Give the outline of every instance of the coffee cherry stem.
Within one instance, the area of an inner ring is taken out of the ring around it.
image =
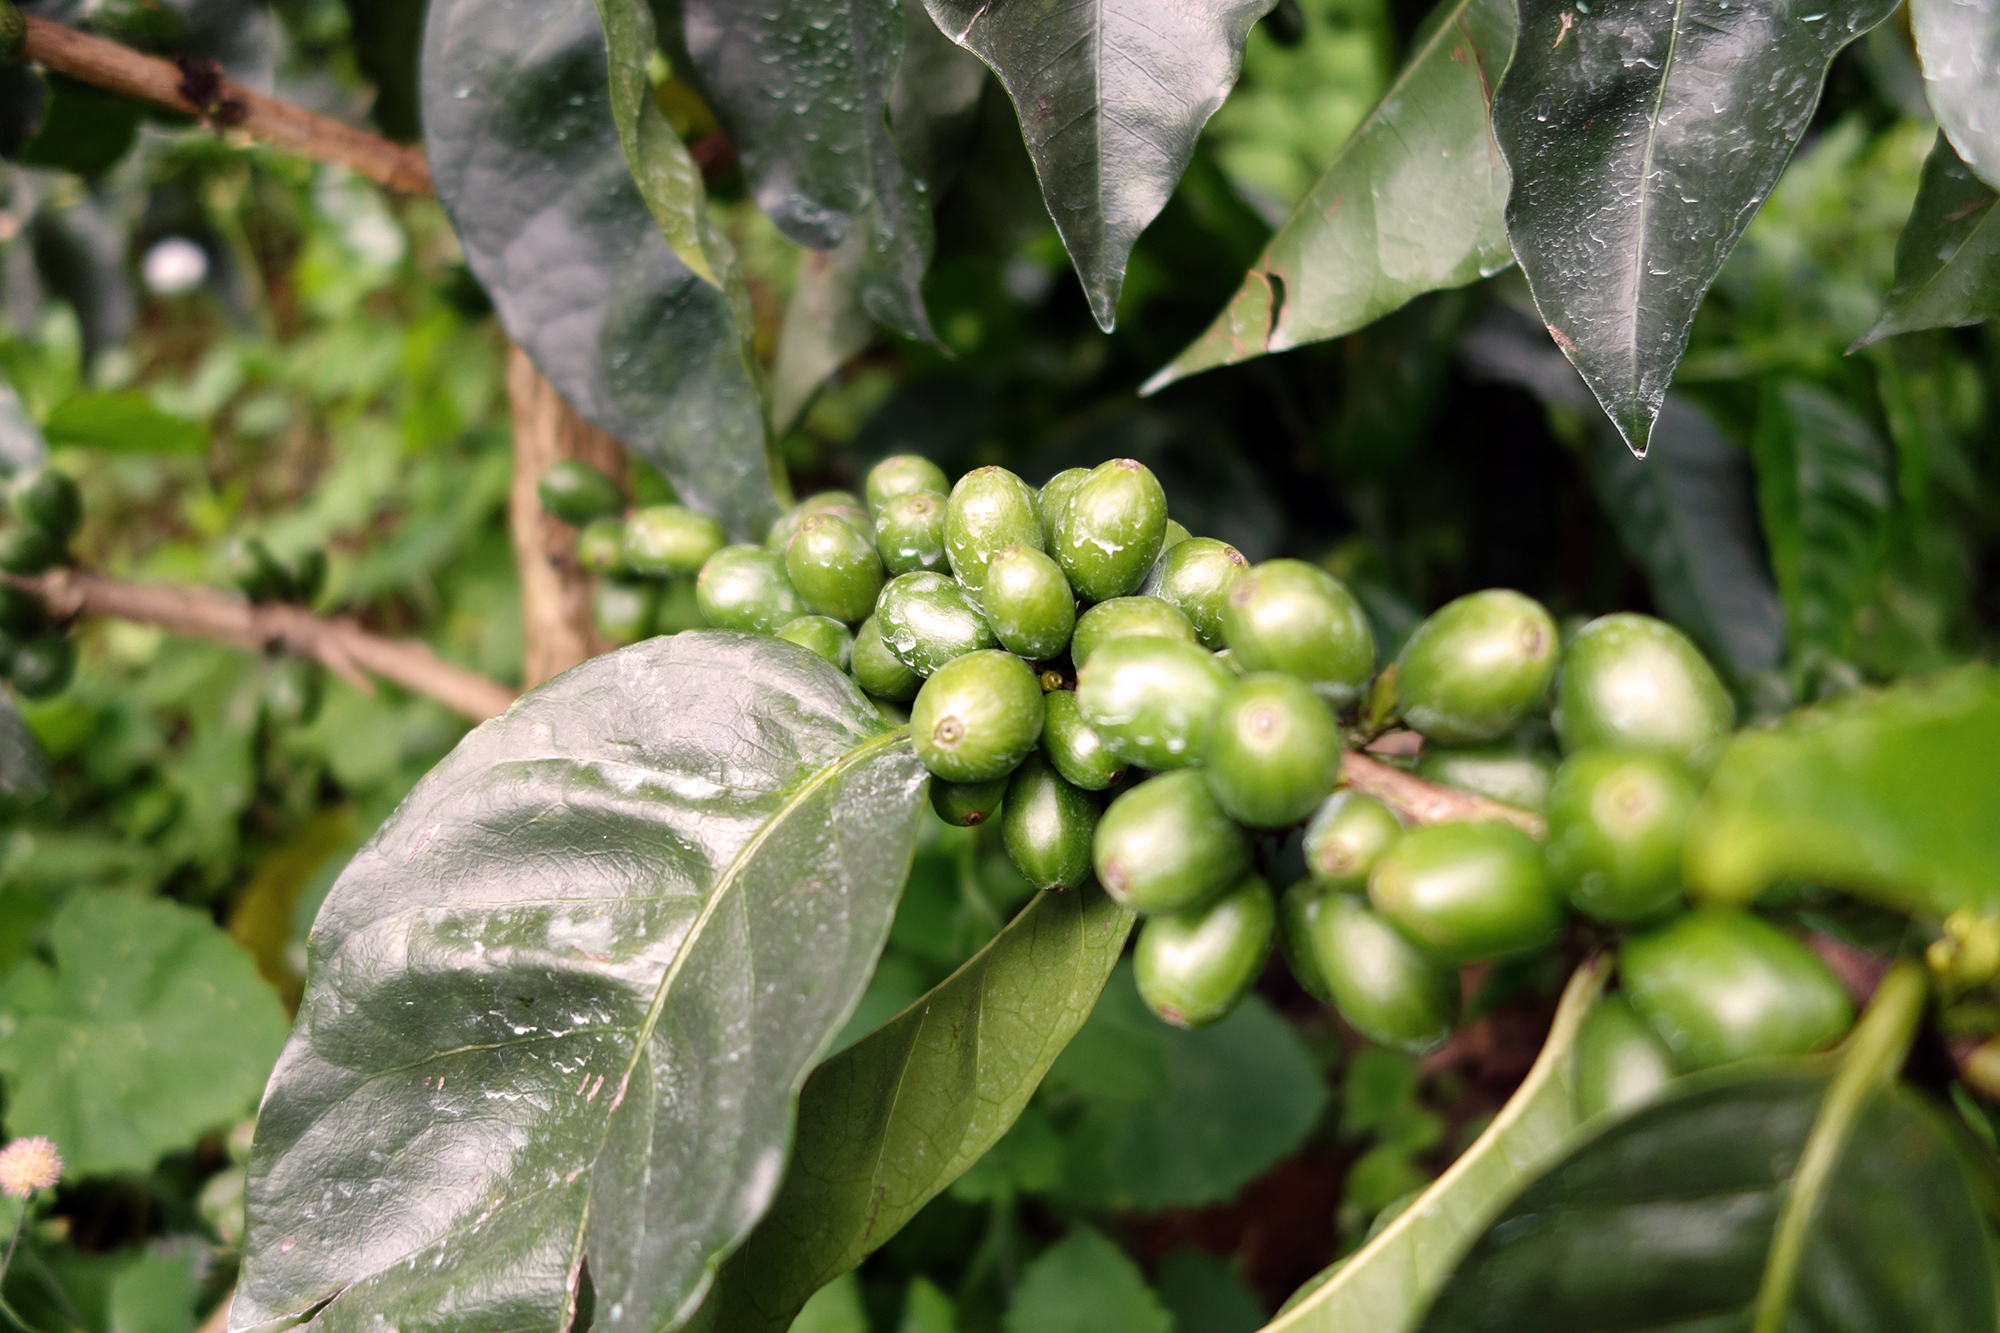
[[[1344,786],[1380,800],[1413,824],[1498,820],[1508,822],[1537,839],[1546,837],[1547,823],[1541,816],[1476,795],[1435,785],[1360,752],[1351,749],[1342,755],[1341,779]]]

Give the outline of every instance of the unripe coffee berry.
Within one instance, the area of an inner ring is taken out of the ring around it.
[[[1351,703],[1374,670],[1374,637],[1362,608],[1345,586],[1324,571],[1298,560],[1271,560],[1253,567],[1230,591],[1223,622],[1223,638],[1245,671],[1281,671],[1301,678],[1338,708]]]
[[[1271,946],[1275,916],[1273,897],[1265,880],[1251,874],[1212,903],[1185,912],[1152,916],[1141,927],[1134,955],[1134,975],[1141,997],[1157,1016],[1177,1027],[1194,1028],[1218,1021],[1236,1007],[1260,973]]]
[[[709,624],[718,628],[770,634],[808,611],[806,606],[790,582],[782,556],[748,544],[723,547],[704,564],[696,582],[696,596],[702,614]]]
[[[1126,760],[1157,771],[1199,763],[1211,718],[1231,677],[1208,651],[1195,645],[1159,638],[1124,638],[1100,645],[1079,673],[1076,694],[1080,713],[1109,749]]]
[[[1419,1054],[1437,1046],[1450,1034],[1460,1011],[1460,982],[1455,968],[1438,962],[1358,898],[1329,892],[1312,921],[1313,956],[1335,1006],[1347,1022],[1368,1039],[1393,1049]]]
[[[894,498],[930,491],[941,496],[949,491],[949,482],[943,471],[934,463],[920,455],[906,454],[888,457],[875,464],[866,477],[864,493],[868,511],[878,516]]]
[[[870,536],[830,513],[815,513],[802,520],[786,550],[785,563],[789,580],[812,612],[848,623],[858,623],[872,612],[886,576]]]
[[[1368,880],[1371,904],[1440,961],[1457,964],[1514,956],[1553,943],[1564,923],[1564,911],[1552,887],[1540,847],[1524,833],[1505,823],[1450,823],[1410,829],[1375,865]]]
[[[1427,781],[1473,793],[1523,810],[1540,811],[1546,807],[1556,770],[1555,761],[1548,755],[1525,749],[1508,741],[1488,745],[1464,747],[1426,746],[1417,766],[1417,775]]]
[[[1066,781],[1084,790],[1101,791],[1111,787],[1126,771],[1126,762],[1111,751],[1082,717],[1073,690],[1057,689],[1045,692],[1045,721],[1041,744],[1042,751]]]
[[[959,827],[972,827],[987,821],[1000,809],[1012,779],[1004,777],[987,781],[974,783],[958,783],[935,777],[931,780],[930,797],[934,811],[945,823]]]
[[[1157,598],[1145,596],[1129,596],[1105,601],[1089,608],[1077,619],[1070,646],[1073,665],[1079,672],[1098,646],[1117,638],[1140,637],[1159,637],[1173,639],[1193,645],[1200,643],[1195,629],[1186,616],[1175,607]]]
[[[1051,534],[1052,551],[1077,593],[1089,601],[1102,601],[1136,592],[1159,555],[1167,521],[1166,496],[1153,472],[1133,459],[1113,459],[1094,468],[1072,491]]]
[[[1692,781],[1678,762],[1662,754],[1642,752],[1587,751],[1571,756],[1558,771],[1549,805],[1549,836],[1546,853],[1556,885],[1579,911],[1601,921],[1624,922],[1648,916],[1680,898],[1681,843],[1698,794]]]
[[[919,492],[891,498],[877,514],[874,527],[877,554],[891,575],[922,571],[945,573],[949,567],[945,546],[946,497],[932,492]]]
[[[1397,704],[1405,724],[1428,737],[1455,745],[1492,740],[1512,730],[1526,713],[1544,698],[1555,673],[1560,645],[1554,621],[1540,604],[1512,590],[1491,589],[1456,598],[1419,624],[1397,659]]]
[[[1588,1119],[1601,1114],[1628,1109],[1653,1098],[1675,1074],[1670,1051],[1620,993],[1603,996],[1591,1007],[1577,1033],[1573,1063],[1573,1100],[1579,1119]]]
[[[621,519],[606,517],[592,520],[579,531],[575,548],[575,556],[578,566],[593,574],[612,575],[630,572],[625,562],[624,545],[625,524]]]
[[[1247,559],[1234,547],[1211,538],[1188,538],[1163,551],[1141,591],[1175,606],[1190,619],[1202,644],[1212,649],[1223,647],[1223,620],[1229,594],[1249,568]]]
[[[649,581],[606,577],[598,580],[593,597],[593,619],[598,632],[613,644],[625,646],[651,636],[658,599],[658,585]]]
[[[923,680],[892,653],[882,639],[877,618],[871,615],[856,631],[850,654],[850,669],[858,685],[870,695],[892,702],[906,702],[914,698]]]
[[[616,515],[624,509],[625,499],[622,491],[614,480],[590,464],[577,459],[568,459],[556,463],[544,471],[537,483],[537,493],[544,510],[559,520],[579,527],[595,518]]]
[[[1377,799],[1349,790],[1335,792],[1320,806],[1308,823],[1303,844],[1308,871],[1321,884],[1346,892],[1363,892],[1372,866],[1403,836],[1404,825],[1390,808]]]
[[[1278,673],[1254,673],[1227,685],[1207,725],[1203,746],[1204,770],[1211,791],[1228,814],[1251,827],[1280,828],[1303,820],[1329,794],[1339,776],[1342,750],[1339,726],[1324,701],[1299,679]]]
[[[1016,545],[997,553],[988,564],[982,595],[983,610],[1002,646],[1027,660],[1042,661],[1057,657],[1069,644],[1076,620],[1074,595],[1059,566],[1046,553],[1034,548]]]
[[[988,466],[966,473],[953,488],[947,506],[945,526],[946,547],[952,573],[976,598],[983,587],[987,564],[996,553],[1014,545],[1045,549],[1046,539],[1035,494],[1019,477],[1004,468]]]
[[[1713,763],[1734,727],[1734,703],[1713,668],[1684,634],[1664,622],[1638,614],[1620,613],[1596,619],[1580,629],[1567,651],[1559,679],[1554,724],[1565,753],[1600,748],[1652,749],[1666,752],[1700,771]]]
[[[1047,481],[1039,491],[1037,499],[1038,513],[1042,520],[1045,532],[1052,534],[1056,529],[1070,496],[1089,473],[1089,468],[1073,467],[1058,473]]]
[[[959,584],[941,574],[919,572],[896,576],[883,588],[874,610],[881,637],[891,653],[920,676],[928,676],[949,661],[970,652],[996,647],[997,642],[990,625]]]
[[[956,782],[984,782],[1010,773],[1038,743],[1044,719],[1043,693],[1032,671],[1018,657],[1000,651],[985,650],[962,655],[944,664],[925,681],[911,708],[911,733],[917,753],[934,775]]]
[[[789,622],[777,631],[776,637],[808,649],[838,669],[845,671],[850,666],[853,637],[844,624],[831,618],[818,615],[808,615]]]
[[[1177,770],[1138,784],[1115,798],[1099,823],[1093,845],[1093,862],[1099,882],[1114,899],[1142,913],[1181,911],[1209,901],[1248,870],[1251,850],[1246,832],[1219,808],[1198,772]]]
[[[1088,876],[1091,866],[1091,846],[1100,811],[1100,798],[1067,782],[1040,754],[1031,754],[1017,767],[1009,784],[1002,814],[1003,843],[1016,868],[1039,890],[1075,889]]]
[[[655,505],[636,511],[625,520],[624,555],[632,570],[651,577],[666,577],[697,574],[708,559],[726,543],[723,528],[714,518],[678,505]]]

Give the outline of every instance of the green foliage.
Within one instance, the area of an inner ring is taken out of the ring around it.
[[[1925,163],[1922,182],[1907,225],[1896,246],[1896,280],[1887,297],[1882,317],[1866,336],[1866,341],[1919,329],[1956,326],[1977,322],[2000,312],[2000,221],[1995,218],[1996,193],[1960,159],[1942,132]]]
[[[1087,1333],[1112,1328],[1141,1333],[1168,1333],[1174,1326],[1173,1316],[1162,1306],[1129,1259],[1099,1233],[1082,1226],[1037,1259],[1025,1272],[1003,1326],[1005,1333]]]

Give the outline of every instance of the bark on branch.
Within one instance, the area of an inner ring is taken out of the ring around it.
[[[32,577],[8,576],[8,581],[38,596],[53,616],[65,621],[83,615],[109,616],[160,627],[178,635],[215,640],[253,651],[284,651],[322,663],[367,694],[374,694],[372,675],[431,699],[477,721],[502,713],[517,696],[512,688],[442,659],[422,642],[386,638],[366,631],[349,618],[323,618],[299,607],[282,604],[254,604],[214,589],[126,583],[81,570],[63,569]]]
[[[1441,787],[1361,753],[1350,751],[1343,753],[1341,775],[1346,786],[1384,802],[1410,822],[1420,824],[1451,822],[1506,821],[1537,838],[1546,837],[1546,821],[1538,815],[1474,794]]]

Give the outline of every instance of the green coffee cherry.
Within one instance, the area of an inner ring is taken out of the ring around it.
[[[1192,623],[1201,642],[1212,650],[1223,646],[1222,626],[1228,595],[1248,569],[1248,562],[1235,547],[1210,538],[1187,538],[1164,551],[1141,589],[1145,595],[1159,598],[1181,610]]]
[[[788,577],[807,607],[815,613],[848,623],[858,623],[872,612],[884,581],[884,571],[873,542],[865,533],[830,513],[809,514],[799,525],[786,549],[785,564]]]
[[[1670,754],[1702,771],[1716,759],[1734,724],[1734,703],[1713,668],[1684,634],[1664,622],[1638,614],[1620,613],[1595,619],[1580,630],[1568,647],[1558,685],[1555,727],[1565,753],[1598,748],[1653,749]]]
[[[599,575],[613,575],[628,572],[624,554],[625,523],[617,518],[605,517],[592,520],[581,528],[576,539],[575,556],[578,566],[588,572]]]
[[[25,641],[15,650],[9,673],[14,685],[24,697],[34,700],[50,697],[62,691],[72,680],[76,663],[76,648],[72,638],[60,633],[45,633]]]
[[[1523,810],[1542,811],[1546,806],[1557,766],[1547,755],[1524,750],[1509,741],[1490,745],[1465,747],[1427,746],[1417,764],[1417,775],[1427,781],[1473,793]]]
[[[1578,1029],[1573,1056],[1573,1099],[1579,1117],[1585,1120],[1603,1113],[1628,1110],[1653,1098],[1674,1074],[1671,1053],[1620,993],[1600,997]]]
[[[1105,601],[1089,608],[1077,619],[1070,647],[1073,665],[1079,672],[1097,647],[1114,639],[1137,637],[1156,637],[1172,639],[1192,645],[1200,643],[1194,627],[1181,611],[1160,599],[1144,596],[1129,596]]]
[[[1549,805],[1549,836],[1546,851],[1554,882],[1577,909],[1600,921],[1623,922],[1644,918],[1680,898],[1681,841],[1698,794],[1686,771],[1668,756],[1644,752],[1586,751],[1569,757],[1557,774]]]
[[[1374,906],[1438,959],[1451,963],[1466,963],[1527,953],[1553,942],[1564,925],[1564,911],[1551,886],[1540,847],[1524,833],[1505,823],[1452,823],[1410,829],[1375,865],[1369,877],[1369,897]]]
[[[11,584],[0,583],[0,629],[20,635],[30,634],[44,627],[48,618],[43,604],[31,594]]]
[[[1101,819],[1093,842],[1093,861],[1098,881],[1114,899],[1142,913],[1183,911],[1206,902],[1240,877],[1249,867],[1251,848],[1247,834],[1216,805],[1200,773],[1176,770],[1141,783],[1114,798]]]
[[[1059,472],[1043,485],[1037,498],[1038,514],[1042,521],[1045,533],[1054,533],[1070,497],[1084,478],[1089,475],[1090,468],[1075,467]]]
[[[773,522],[764,542],[765,548],[781,555],[788,549],[791,538],[806,518],[816,513],[827,513],[846,521],[858,530],[865,532],[873,530],[869,514],[851,493],[843,491],[828,491],[809,496]]]
[[[82,516],[82,499],[76,483],[67,475],[52,467],[44,466],[17,479],[13,484],[10,497],[15,516],[23,523],[42,529],[58,545],[66,543],[80,527]]]
[[[806,648],[841,671],[849,669],[854,637],[840,621],[820,615],[808,615],[789,622],[776,632],[776,637]]]
[[[1187,528],[1179,522],[1169,518],[1165,528],[1161,549],[1162,554],[1176,546],[1191,539],[1191,534]]]
[[[593,619],[599,633],[606,639],[621,647],[651,636],[658,602],[658,585],[650,581],[603,578],[597,581],[593,601]]]
[[[875,617],[882,640],[895,657],[919,676],[929,676],[949,661],[971,652],[994,648],[998,642],[991,627],[960,585],[940,574],[919,572],[899,575],[884,586],[876,605]]]
[[[1324,701],[1299,679],[1277,673],[1254,673],[1227,684],[1206,729],[1202,755],[1208,784],[1223,810],[1251,827],[1280,828],[1302,821],[1331,792],[1339,776],[1342,748],[1339,726]]]
[[[876,546],[879,557],[891,575],[922,571],[944,573],[950,568],[945,549],[945,526],[946,500],[944,496],[927,491],[892,497],[877,515],[874,526]]]
[[[1368,875],[1378,860],[1403,836],[1404,828],[1398,816],[1383,802],[1350,790],[1334,792],[1313,815],[1305,832],[1304,851],[1309,873],[1321,883],[1338,890],[1358,893],[1365,890]]]
[[[1374,670],[1373,632],[1360,605],[1346,587],[1324,571],[1300,561],[1283,559],[1260,563],[1240,578],[1229,594],[1223,620],[1223,639],[1246,671],[1284,671],[1304,680],[1338,708],[1351,703]]]
[[[936,464],[919,455],[905,454],[885,458],[870,469],[865,481],[864,492],[867,508],[870,514],[879,516],[894,498],[927,492],[943,495],[950,490],[948,478]]]
[[[1391,1048],[1416,1054],[1434,1048],[1449,1035],[1459,1015],[1460,985],[1456,970],[1438,962],[1402,935],[1391,921],[1353,896],[1328,892],[1312,924],[1313,955],[1334,1004],[1344,1019],[1366,1038]]]
[[[571,459],[558,462],[544,471],[536,486],[543,510],[561,521],[580,527],[593,519],[620,514],[625,506],[625,497],[617,482],[587,462]]]
[[[1509,589],[1491,589],[1458,597],[1419,624],[1397,659],[1397,705],[1405,723],[1428,738],[1454,744],[1468,744],[1495,739],[1513,729],[1527,712],[1543,700],[1555,673],[1560,644],[1554,621],[1539,603]]]
[[[808,611],[805,604],[791,584],[781,555],[746,544],[723,547],[703,565],[695,586],[700,611],[709,624],[718,628],[770,634]]]
[[[934,810],[945,823],[959,827],[971,827],[987,821],[1000,808],[1008,792],[1011,778],[1005,776],[988,781],[973,783],[956,783],[933,777],[930,786],[930,798]]]
[[[1109,749],[1126,760],[1156,771],[1184,767],[1200,762],[1211,717],[1231,677],[1209,652],[1195,645],[1157,638],[1124,638],[1100,645],[1077,677],[1076,700],[1082,716]]]
[[[948,499],[945,526],[947,554],[953,574],[976,598],[983,587],[988,561],[1001,550],[1018,545],[1044,550],[1047,544],[1035,494],[1019,477],[1004,468],[987,466],[961,476]]]
[[[923,680],[892,653],[882,638],[877,617],[871,616],[856,630],[850,654],[851,670],[858,685],[870,695],[894,702],[907,702],[915,697]]]
[[[1211,904],[1184,912],[1153,916],[1142,925],[1134,953],[1135,980],[1142,999],[1162,1020],[1182,1028],[1200,1027],[1223,1018],[1241,1001],[1261,971],[1272,941],[1275,909],[1270,889],[1262,879],[1251,874]]]
[[[1027,660],[1044,661],[1058,656],[1069,643],[1076,621],[1074,595],[1058,564],[1039,549],[1016,545],[995,554],[988,564],[981,598],[985,614],[1002,646]]]
[[[624,555],[631,569],[644,576],[660,578],[680,575],[695,576],[710,557],[724,546],[726,539],[723,528],[714,518],[678,505],[657,505],[638,510],[625,520]]]
[[[660,584],[653,622],[652,633],[656,635],[668,635],[706,627],[708,623],[700,608],[694,579],[683,577],[672,579]]]
[[[1166,496],[1153,472],[1135,460],[1123,458],[1108,461],[1091,470],[1073,489],[1051,533],[1051,550],[1072,585],[1084,599],[1099,602],[1136,592],[1159,555],[1167,521]]]
[[[986,782],[1009,774],[1038,743],[1044,720],[1043,694],[1035,675],[1021,659],[1000,651],[982,650],[957,657],[938,668],[923,684],[911,709],[911,732],[917,753],[933,774],[955,782]]]
[[[1334,891],[1310,878],[1293,884],[1280,898],[1278,906],[1278,938],[1280,949],[1295,980],[1311,996],[1323,1003],[1331,1002],[1332,994],[1318,960],[1312,937],[1315,923],[1328,898]]]
[[[1039,890],[1060,890],[1078,887],[1090,873],[1092,837],[1100,815],[1100,798],[1067,782],[1042,755],[1032,753],[1023,760],[1011,779],[1002,813],[1003,844],[1017,869]]]
[[[1072,690],[1058,689],[1045,693],[1045,721],[1041,744],[1042,751],[1065,780],[1077,787],[1093,791],[1106,790],[1124,775],[1126,763],[1105,746],[1102,739],[1083,719]]]
[[[1854,1017],[1849,997],[1827,967],[1809,949],[1770,924],[1747,913],[1725,909],[1701,909],[1684,914],[1657,930],[1629,938],[1621,949],[1619,967],[1624,991],[1634,1008],[1667,1044],[1679,1069],[1689,1072],[1748,1057],[1804,1054],[1830,1044],[1846,1033]]]

